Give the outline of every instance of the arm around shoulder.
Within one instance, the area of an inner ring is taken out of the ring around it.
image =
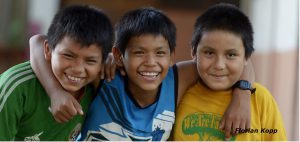
[[[46,42],[46,36],[44,35],[36,35],[30,38],[30,61],[34,72],[46,91],[51,100],[51,112],[56,120],[59,122],[65,122],[71,119],[74,115],[79,114],[83,114],[82,110],[80,105],[75,98],[65,91],[56,79],[52,71],[50,62],[45,59],[44,49]]]
[[[46,40],[46,36],[44,35],[36,35],[32,37],[31,37],[29,41],[30,53],[30,62],[33,70],[39,80],[45,89],[50,98],[52,97],[52,95],[56,94],[56,90],[63,90],[61,86],[60,86],[58,82],[53,75],[51,67],[50,62],[46,61],[44,53],[44,45]]]
[[[187,61],[183,61],[176,63],[178,74],[178,94],[177,105],[178,105],[182,97],[189,87],[195,84],[199,79],[198,73],[197,70],[197,63],[193,60],[189,60]]]

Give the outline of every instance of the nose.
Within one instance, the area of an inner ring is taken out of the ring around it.
[[[154,55],[150,54],[149,54],[145,56],[145,64],[149,66],[154,66],[156,62],[156,59]]]
[[[225,59],[221,58],[223,57],[219,57],[215,60],[214,67],[216,70],[221,70],[225,69],[226,66]]]
[[[84,66],[84,62],[80,60],[75,60],[77,61],[73,62],[72,67],[73,68],[71,68],[73,73],[76,74],[80,74],[84,72],[85,67]]]

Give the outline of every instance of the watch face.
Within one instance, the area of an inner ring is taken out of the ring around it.
[[[241,81],[241,84],[240,84],[242,88],[247,89],[251,89],[251,84],[249,82],[245,81]]]
[[[256,90],[256,88],[252,88],[251,83],[245,80],[239,80],[239,81],[235,83],[233,87],[235,88],[239,88],[243,90],[250,90],[252,95],[253,94],[254,94]]]
[[[250,82],[243,80],[241,80],[237,82],[235,86],[236,87],[243,89],[247,89],[251,90],[252,89],[251,84]]]

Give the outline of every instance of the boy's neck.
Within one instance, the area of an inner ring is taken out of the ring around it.
[[[71,94],[75,99],[79,101],[79,99],[80,101],[84,94],[85,87],[83,87],[83,88],[75,92],[72,92]]]
[[[158,96],[159,98],[159,91],[160,87],[159,86],[156,90],[150,91],[146,91],[133,87],[131,87],[127,86],[127,90],[130,92],[128,92],[137,104],[138,105],[142,108],[146,107],[156,102],[157,98]]]
[[[207,85],[205,82],[204,83],[202,79],[199,79],[198,82],[206,89],[213,92],[221,92],[232,91],[232,88],[230,88],[222,90],[215,90],[211,88],[208,86]]]

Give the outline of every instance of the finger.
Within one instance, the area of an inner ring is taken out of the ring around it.
[[[247,129],[247,125],[245,120],[241,120],[240,124],[240,128],[243,129]]]
[[[245,127],[246,129],[250,129],[251,127],[251,120],[246,120],[246,124]]]
[[[114,79],[116,68],[116,64],[112,62],[110,71],[111,79]]]
[[[240,124],[241,124],[239,120],[236,121],[235,120],[232,126],[231,133],[232,135],[236,135],[237,134],[239,129],[241,129]]]
[[[73,104],[79,115],[83,115],[84,113],[81,106],[76,99],[74,102],[73,100]]]
[[[52,107],[48,107],[48,109],[52,114],[56,122],[57,121],[59,123],[67,122],[69,120],[63,116],[62,115],[58,113],[54,114],[51,108]]]
[[[61,123],[63,123],[63,121],[60,121],[62,120],[58,117],[53,116],[56,122]]]
[[[246,121],[245,120],[241,120],[239,127],[234,128],[235,130],[236,131],[232,134],[235,136],[236,135],[241,131],[247,130],[246,129]]]
[[[59,119],[64,122],[66,122],[72,119],[74,115],[72,115],[68,112],[64,111],[61,111],[55,114],[58,114],[54,116],[62,119]]]
[[[111,71],[113,63],[113,58],[114,60],[112,53],[109,53],[109,57],[108,55],[106,62],[107,60],[106,64],[106,68],[105,66],[106,72],[105,76],[106,74],[108,76],[107,79],[109,82],[112,78],[112,76]]]
[[[69,121],[70,119],[66,117],[61,113],[58,113],[58,114],[54,116],[54,119],[59,123],[64,123]]]
[[[224,130],[225,125],[225,121],[224,117],[223,117],[220,123],[219,129],[222,130]]]
[[[101,67],[100,74],[100,78],[103,79],[104,79],[105,75],[104,64],[102,64]]]
[[[231,137],[229,134],[229,137],[225,137],[226,142],[227,141],[230,141]]]
[[[125,69],[123,68],[118,69],[120,70],[122,76],[125,76],[126,74]]]
[[[70,105],[67,105],[63,106],[63,108],[59,110],[63,110],[61,111],[60,112],[68,118],[72,117],[76,115],[77,115],[77,111],[76,107],[75,107],[73,102],[76,101],[74,98],[70,98],[73,100],[69,100],[72,102],[68,103]],[[64,109],[66,111],[63,111]]]
[[[110,71],[110,65],[111,67],[110,61],[107,61],[105,64],[105,69],[104,67],[105,73],[105,77],[108,82],[110,82],[111,78]],[[109,60],[109,59],[108,58],[108,60]]]
[[[225,126],[225,140],[230,140],[231,136],[231,135],[232,121],[226,121]]]

